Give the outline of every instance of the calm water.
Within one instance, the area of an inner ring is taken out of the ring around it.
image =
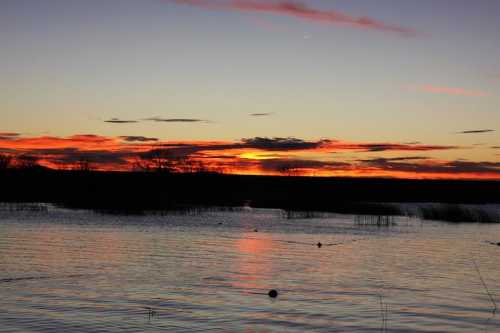
[[[239,212],[215,212],[192,216],[106,216],[83,211],[71,211],[50,207],[47,212],[13,211],[0,204],[0,332],[352,332],[500,332],[500,314],[491,313],[493,307],[474,266],[474,259],[496,302],[500,304],[500,247],[486,244],[487,240],[500,241],[500,225],[450,224],[399,218],[395,227],[381,228],[355,225],[353,216],[331,216],[327,218],[286,220],[275,210],[246,210]],[[279,289],[280,295],[275,301],[267,296],[269,289]],[[318,241],[325,245],[321,248],[314,246]]]

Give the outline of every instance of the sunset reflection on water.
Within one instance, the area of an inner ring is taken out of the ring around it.
[[[401,219],[397,226],[389,228],[356,227],[351,217],[285,220],[273,211],[255,210],[201,214],[197,216],[111,216],[52,209],[47,214],[0,213],[0,285],[2,292],[0,303],[0,332],[47,330],[79,332],[92,331],[114,332],[161,331],[295,332],[316,331],[368,332],[380,329],[380,298],[389,308],[390,327],[400,331],[425,332],[432,326],[441,331],[470,332],[500,327],[499,319],[491,313],[491,303],[471,263],[474,258],[491,293],[498,303],[500,273],[498,269],[498,248],[482,241],[500,238],[499,225],[454,225]],[[279,290],[279,297],[273,300],[266,295],[270,289]],[[153,309],[157,315],[148,319],[147,309]],[[315,245],[319,240],[324,244],[320,249]]]

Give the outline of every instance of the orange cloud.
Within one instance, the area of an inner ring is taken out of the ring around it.
[[[158,156],[176,161],[190,161],[189,167],[243,174],[330,176],[365,176],[415,178],[473,178],[500,179],[500,163],[484,161],[476,162],[461,160],[444,161],[432,160],[423,156],[406,156],[386,158],[359,159],[354,161],[338,158],[332,160],[332,152],[349,151],[362,155],[366,153],[443,151],[462,148],[455,146],[429,145],[418,143],[396,143],[346,142],[338,140],[326,139],[308,141],[292,137],[284,138],[277,137],[273,138],[262,137],[248,138],[237,141],[161,141],[157,139],[140,136],[110,137],[86,134],[67,137],[25,137],[18,135],[0,136],[0,153],[36,158],[39,164],[52,168],[73,168],[83,161],[89,161],[94,169],[122,171],[132,170],[139,165],[154,165],[154,158]]]

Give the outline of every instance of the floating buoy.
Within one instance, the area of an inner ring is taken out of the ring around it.
[[[278,296],[278,292],[277,291],[273,289],[274,290],[270,290],[268,294],[268,296],[272,298],[276,298]]]
[[[321,248],[322,247],[322,243],[320,242],[318,242],[317,245],[318,248]]]

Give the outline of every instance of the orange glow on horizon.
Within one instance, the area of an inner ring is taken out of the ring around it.
[[[333,140],[306,141],[290,138],[258,138],[239,141],[179,141],[129,142],[122,137],[110,137],[95,135],[75,135],[68,137],[54,137],[50,136],[32,137],[12,136],[0,137],[0,153],[16,156],[34,156],[40,165],[54,169],[76,169],[80,160],[88,161],[92,170],[107,171],[132,171],[149,154],[156,151],[165,152],[165,158],[177,158],[181,161],[189,161],[195,166],[201,166],[203,170],[245,175],[275,175],[321,177],[379,177],[421,179],[500,179],[500,163],[495,161],[483,162],[475,162],[461,159],[449,160],[413,156],[366,158],[367,154],[383,156],[395,152],[406,154],[411,153],[420,155],[427,151],[432,152],[448,151],[461,147],[416,144],[386,143],[353,143]],[[345,151],[357,155],[359,159],[346,160],[332,153]]]

